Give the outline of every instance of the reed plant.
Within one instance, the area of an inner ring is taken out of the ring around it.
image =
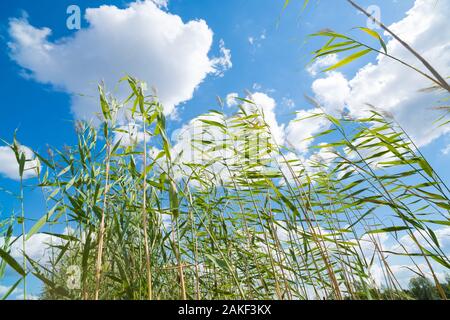
[[[449,270],[450,262],[435,231],[437,227],[449,226],[450,189],[392,116],[368,105],[364,118],[354,118],[344,113],[338,116],[321,111],[296,121],[303,123],[317,118],[329,124],[321,133],[307,139],[312,141],[309,154],[298,154],[289,141],[278,141],[266,120],[263,110],[249,97],[239,99],[239,109],[232,115],[214,109],[192,121],[174,145],[169,137],[162,105],[155,94],[147,94],[147,84],[127,75],[119,83],[129,87],[129,96],[123,101],[117,100],[103,85],[99,86],[100,116],[96,123],[76,122],[77,145],[60,150],[49,148],[46,155],[37,154],[39,183],[47,209],[29,230],[25,230],[26,211],[23,205],[23,183],[18,198],[22,205],[19,217],[0,224],[4,240],[0,249],[0,278],[8,264],[20,277],[3,298],[22,283],[26,300],[26,278],[32,275],[43,282],[42,299],[124,299],[129,300],[200,299],[409,299],[393,268],[393,258],[407,259],[412,272],[421,277],[430,277],[440,299],[447,299],[446,293],[438,278],[438,270]],[[313,35],[327,38],[327,43],[313,54],[315,59],[328,54],[361,48],[358,55],[351,55],[330,69],[341,67],[372,51],[388,55],[381,35],[360,27],[365,33],[378,39],[383,49],[378,50],[331,30]],[[53,239],[49,261],[35,261],[26,254],[25,241],[38,233],[46,233]],[[415,55],[430,73],[406,65],[433,82],[433,90],[448,90],[448,83],[422,57]],[[20,237],[13,237],[12,224],[21,222],[23,247],[22,266],[11,254],[12,245]],[[15,152],[22,176],[26,160],[17,140],[10,146]],[[381,238],[390,236],[394,244],[387,247]],[[353,0],[349,3],[363,11]],[[318,110],[324,109],[313,101]]]
[[[44,283],[43,298],[64,299],[359,299],[363,290],[370,299],[387,298],[377,293],[372,271],[375,264],[382,270],[384,288],[397,292],[402,289],[390,262],[392,256],[408,257],[415,266],[414,272],[424,277],[430,274],[442,300],[446,297],[436,275],[436,267],[447,269],[450,264],[434,231],[437,226],[449,226],[449,189],[402,129],[392,118],[370,109],[366,118],[353,119],[346,114],[339,118],[320,112],[300,121],[322,118],[331,125],[314,138],[311,157],[305,158],[290,147],[279,145],[275,139],[261,109],[250,99],[240,99],[240,108],[233,116],[214,110],[196,120],[194,132],[189,135],[190,147],[188,156],[171,144],[162,107],[155,96],[145,94],[144,84],[131,77],[122,79],[130,87],[130,96],[120,103],[101,86],[99,92],[103,121],[95,126],[77,121],[78,144],[70,149],[49,151],[51,158],[36,154],[41,164],[39,188],[44,188],[48,210],[24,236],[28,238],[39,232],[49,233],[55,240],[51,259],[45,263],[34,261],[24,253],[24,266],[19,266],[6,247],[1,250],[3,264],[8,264],[24,278],[32,274]],[[379,236],[389,234],[398,244],[397,249],[385,248]],[[69,286],[70,271],[74,266],[80,270],[79,286]],[[119,114],[126,114],[128,126],[112,120]],[[415,244],[414,252],[401,243],[406,236]]]

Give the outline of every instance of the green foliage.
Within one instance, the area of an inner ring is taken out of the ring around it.
[[[409,285],[409,292],[415,299],[420,300],[438,300],[439,298],[439,294],[436,289],[436,288],[430,280],[426,278],[421,277],[418,277],[411,279]]]
[[[50,149],[48,157],[36,155],[43,167],[39,170],[39,185],[45,198],[47,210],[26,233],[22,182],[20,194],[23,262],[22,267],[11,255],[12,228],[1,229],[7,240],[0,250],[0,278],[8,264],[21,277],[8,294],[31,273],[44,283],[43,299],[374,299],[446,298],[450,285],[438,283],[433,265],[449,269],[450,262],[433,230],[436,226],[449,225],[450,190],[394,119],[371,108],[362,119],[318,113],[300,121],[323,117],[330,126],[314,137],[326,142],[312,145],[310,158],[306,160],[288,147],[277,144],[260,108],[251,100],[241,99],[239,111],[229,116],[215,110],[200,117],[201,130],[192,134],[188,140],[191,154],[187,155],[171,145],[162,106],[154,95],[146,95],[145,84],[131,77],[124,77],[120,82],[129,86],[130,94],[126,100],[119,101],[100,84],[99,99],[103,119],[97,128],[82,122],[76,124],[77,144],[62,150]],[[326,44],[314,53],[314,59],[334,53],[347,53],[345,58],[327,70],[342,67],[371,52],[388,55],[386,46],[380,34],[365,28],[357,30],[377,41],[382,49],[378,50],[350,37],[328,30],[312,35],[328,39]],[[42,264],[27,257],[24,239],[45,231],[52,236],[50,262]],[[390,266],[391,256],[404,256],[415,264],[414,272],[422,277],[411,281],[409,292],[403,291]],[[12,144],[22,177],[27,161],[16,140]],[[383,247],[378,237],[386,233],[399,244],[395,251]],[[375,287],[372,271],[376,264],[384,276],[382,289]],[[414,244],[414,249],[403,247],[400,239],[406,237]],[[443,83],[410,66],[443,88]],[[130,120],[127,124],[120,123],[120,116],[126,114]],[[426,269],[416,262],[417,258],[426,262]],[[431,284],[424,276],[430,273],[434,279]]]
[[[120,102],[100,91],[105,110],[111,110],[111,114],[97,129],[83,122],[77,124],[78,144],[73,147],[49,152],[50,158],[39,156],[43,165],[39,181],[49,209],[28,232],[28,237],[51,228],[65,232],[50,232],[54,240],[50,265],[42,265],[27,257],[33,274],[45,284],[43,298],[62,299],[109,299],[311,299],[315,298],[340,299],[392,299],[403,298],[394,293],[401,289],[389,268],[388,255],[398,255],[425,259],[448,268],[449,262],[431,228],[448,223],[449,190],[398,125],[374,111],[369,111],[366,119],[337,118],[321,113],[312,116],[327,119],[331,127],[319,135],[329,143],[312,145],[312,152],[320,151],[305,163],[275,143],[261,110],[251,101],[243,99],[238,112],[230,117],[215,111],[200,118],[201,129],[190,138],[194,158],[185,157],[170,145],[161,106],[155,97],[145,95],[140,81],[126,77],[131,93],[127,100]],[[408,235],[418,248],[412,252],[403,249],[390,253],[377,242],[380,233],[391,234],[395,240]],[[146,138],[142,141],[132,139],[133,129],[128,130],[114,121],[115,115],[127,111]],[[375,261],[386,271],[385,294],[373,291],[371,268]],[[11,265],[21,275],[25,271],[2,250],[3,263]],[[70,286],[74,266],[79,270],[79,286]],[[369,244],[374,249],[370,256],[362,249]],[[118,132],[122,138],[122,143],[113,138]],[[430,272],[419,267],[417,273]]]

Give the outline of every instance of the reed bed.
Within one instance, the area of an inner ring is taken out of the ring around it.
[[[59,299],[366,299],[407,298],[390,265],[390,257],[397,255],[409,258],[415,266],[414,272],[424,277],[430,275],[442,299],[447,297],[435,273],[436,265],[447,270],[450,264],[433,230],[438,226],[449,226],[449,189],[401,128],[394,120],[372,109],[364,119],[353,119],[345,115],[338,118],[320,111],[298,122],[320,117],[330,123],[329,129],[312,138],[320,142],[312,146],[313,156],[305,159],[291,148],[277,144],[260,108],[252,100],[240,99],[239,111],[230,116],[215,110],[197,119],[195,132],[190,135],[190,155],[185,155],[169,142],[162,106],[154,95],[146,95],[144,84],[133,78],[127,77],[121,81],[130,87],[130,97],[121,103],[99,85],[102,122],[94,126],[80,121],[75,124],[79,144],[61,151],[49,149],[46,156],[36,154],[39,164],[39,182],[48,210],[21,239],[26,239],[39,232],[50,234],[54,240],[49,261],[32,261],[24,249],[22,266],[9,254],[10,241],[6,241],[1,251],[3,269],[8,263],[21,277],[15,287],[32,274],[44,283],[42,298]],[[391,293],[386,297],[375,283],[371,273],[375,264],[383,271],[382,287]],[[381,234],[389,234],[398,244],[396,252],[384,248],[380,240]],[[17,153],[22,174],[26,165],[16,140],[11,146]],[[410,253],[399,239],[406,236],[413,242],[417,249]],[[11,222],[4,228],[8,238],[13,240]],[[118,121],[125,114],[132,126],[125,126]]]
[[[2,298],[6,298],[21,284],[26,298],[26,277],[35,276],[43,282],[42,299],[115,299],[119,300],[206,299],[269,299],[292,300],[315,299],[411,299],[397,278],[392,259],[398,256],[408,261],[410,271],[419,277],[431,279],[439,299],[447,299],[449,287],[440,283],[437,270],[449,270],[450,262],[434,230],[450,224],[450,189],[392,116],[367,105],[366,117],[355,119],[344,113],[339,115],[319,111],[296,122],[321,121],[329,124],[322,132],[311,138],[310,155],[298,154],[288,141],[277,141],[260,107],[248,97],[240,99],[239,110],[230,116],[217,109],[197,118],[181,134],[177,144],[172,145],[167,130],[163,107],[154,94],[147,94],[145,83],[131,77],[124,77],[119,84],[129,86],[130,96],[121,102],[103,86],[99,85],[99,101],[102,111],[96,123],[76,122],[77,145],[60,150],[49,148],[46,155],[35,153],[37,159],[27,160],[17,140],[10,145],[18,160],[20,177],[19,213],[0,223],[0,234],[5,239],[0,250],[0,279],[8,267],[18,274],[18,280]],[[381,36],[367,28],[358,28],[380,42],[380,50],[328,29],[312,36],[327,38],[327,43],[313,54],[315,59],[330,54],[359,49],[328,70],[343,66],[371,52],[389,56]],[[26,170],[36,170],[47,210],[27,231],[24,222],[30,220],[24,207],[24,186],[22,178]],[[49,261],[35,261],[26,254],[26,240],[39,233],[51,235]],[[449,91],[447,82],[431,65],[411,48],[406,47],[426,67],[427,73],[409,64],[404,64],[433,83],[429,90]],[[12,258],[11,247],[17,241],[22,241],[22,263]],[[444,115],[438,125],[447,125],[448,107],[443,106]],[[21,225],[22,237],[13,237],[14,225]],[[388,236],[396,244],[386,247],[381,238]],[[347,0],[351,5],[367,15],[354,1]],[[313,101],[317,110],[323,110],[317,102]],[[392,31],[378,22],[387,33]]]

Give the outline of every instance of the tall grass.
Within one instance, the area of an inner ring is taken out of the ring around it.
[[[46,231],[46,224],[54,226],[52,236],[59,239],[47,264],[39,263],[26,256],[33,274],[44,282],[43,298],[76,299],[337,299],[364,297],[374,299],[382,297],[375,284],[371,273],[375,264],[382,270],[384,287],[392,291],[391,298],[399,298],[400,284],[389,263],[392,255],[407,256],[415,266],[414,272],[423,276],[430,273],[442,298],[446,297],[436,276],[435,267],[449,268],[450,263],[433,231],[434,226],[449,225],[449,189],[394,120],[372,110],[365,119],[337,118],[322,112],[297,121],[308,121],[312,118],[325,118],[331,127],[317,136],[315,141],[328,141],[312,145],[316,155],[306,160],[289,148],[277,145],[259,107],[249,100],[242,99],[239,111],[230,116],[214,110],[198,119],[196,130],[191,136],[191,156],[184,155],[170,144],[161,105],[154,96],[147,96],[140,81],[127,77],[131,95],[121,103],[100,88],[100,99],[104,119],[100,126],[94,127],[86,123],[77,123],[78,144],[63,151],[52,150],[50,160],[38,154],[42,167],[39,187],[46,189],[49,210],[31,229],[33,233]],[[68,286],[68,270],[74,266],[81,270],[80,287]],[[389,234],[399,244],[395,252],[382,246],[380,234]],[[113,119],[124,111],[134,124],[127,128]],[[417,248],[413,251],[403,246],[399,238],[408,236]],[[14,263],[7,250],[2,250],[3,261]],[[25,265],[17,270],[27,274]]]
[[[22,229],[23,257],[22,267],[11,255],[11,244],[18,239],[12,236],[12,221],[0,225],[6,239],[0,251],[0,277],[8,265],[21,276],[5,297],[23,281],[25,298],[26,278],[32,274],[44,283],[42,298],[65,299],[407,299],[392,264],[392,257],[399,256],[410,261],[410,270],[421,277],[431,276],[441,300],[447,298],[438,278],[436,268],[449,270],[450,263],[434,230],[440,226],[448,226],[450,209],[449,188],[394,119],[373,107],[368,108],[365,118],[354,119],[344,113],[338,117],[321,112],[296,121],[302,122],[320,118],[330,124],[327,129],[312,138],[311,157],[298,154],[288,141],[282,145],[275,138],[261,108],[248,98],[240,100],[239,110],[233,116],[214,110],[198,118],[181,134],[184,145],[171,145],[162,106],[155,95],[147,95],[145,84],[129,76],[120,82],[129,86],[130,96],[120,102],[101,85],[98,89],[102,113],[99,125],[76,122],[77,145],[61,150],[49,149],[47,156],[36,154],[40,162],[39,187],[43,189],[47,211],[28,232]],[[363,52],[382,52],[336,32],[326,31],[315,35],[329,38],[327,44],[315,52],[315,58],[342,50],[364,47]],[[47,263],[34,261],[26,254],[25,239],[42,231],[52,236],[51,257]],[[432,76],[412,66],[408,66],[434,82],[434,87],[448,91],[448,83],[426,62],[418,56]],[[16,140],[12,146],[23,174],[25,159]],[[386,247],[382,240],[388,234],[396,244]],[[384,48],[382,37],[366,29],[361,30],[378,39]],[[74,268],[80,271],[80,278],[72,284]],[[20,222],[25,229],[25,210],[22,205]],[[358,56],[351,56],[334,69],[355,60]],[[344,49],[334,42],[341,39],[345,44]],[[374,267],[381,283],[375,283]],[[23,204],[23,184],[19,200]]]

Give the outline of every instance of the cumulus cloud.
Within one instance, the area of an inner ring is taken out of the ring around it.
[[[60,245],[62,240],[53,236],[47,235],[42,233],[38,233],[30,237],[25,243],[25,254],[29,257],[34,261],[41,263],[43,265],[47,265],[50,261],[52,250],[50,244],[56,245]],[[10,254],[18,263],[23,264],[22,236],[17,237],[19,238],[12,239],[16,241],[11,245],[10,250]],[[0,236],[0,247],[4,245],[4,238]],[[57,255],[57,249],[54,249],[56,253]]]
[[[229,107],[237,106],[238,102],[236,99],[239,97],[238,93],[229,93],[226,97],[226,105]]]
[[[190,121],[179,129],[174,131],[171,140],[175,142],[171,151],[177,163],[174,174],[177,179],[192,176],[193,168],[186,164],[208,164],[208,170],[203,171],[201,176],[207,176],[212,183],[218,183],[217,178],[223,181],[228,180],[229,176],[227,168],[224,163],[225,162],[229,165],[233,165],[235,157],[231,147],[215,148],[217,146],[226,145],[230,145],[234,138],[219,126],[208,126],[202,121],[210,121],[224,125],[226,120],[225,116],[215,113],[209,113],[195,118]],[[190,181],[191,186],[201,187],[194,179]],[[164,168],[165,164],[163,162],[160,166]]]
[[[427,263],[415,263],[415,264],[404,262],[406,263],[389,263],[389,268],[395,277],[397,283],[404,289],[408,288],[409,283],[411,279],[417,277],[419,273],[424,276],[434,283],[433,275]],[[375,284],[379,287],[386,286],[386,272],[385,267],[381,267],[382,263],[378,262],[372,265],[370,269],[371,277]],[[446,283],[447,274],[446,270],[436,263],[432,261],[430,262],[436,276],[441,283]]]
[[[312,85],[312,89],[318,102],[324,107],[327,112],[331,114],[335,114],[340,111],[344,109],[346,102],[349,97],[350,93],[350,88],[348,82],[342,73],[336,72],[331,72],[326,78],[322,78],[314,81]]]
[[[426,79],[399,63],[379,54],[375,63],[370,63],[360,69],[354,77],[349,80],[340,72],[328,72],[321,78],[315,80],[311,86],[316,100],[327,113],[337,116],[347,107],[351,116],[358,117],[367,116],[368,104],[374,105],[377,109],[392,115],[412,138],[417,145],[423,146],[449,131],[449,127],[440,127],[431,125],[440,116],[430,108],[442,97],[436,92],[427,93],[418,91],[430,85]],[[395,32],[399,34],[438,69],[445,75],[450,72],[450,57],[446,53],[450,47],[450,25],[444,13],[450,9],[450,2],[440,2],[435,5],[423,0],[416,0],[412,9],[407,12],[405,18],[389,27]],[[304,138],[327,128],[319,121],[309,124],[292,122],[287,127],[287,137],[299,151],[304,151],[309,144],[294,138],[302,133]],[[391,39],[387,42],[388,52],[392,55],[415,65],[419,63],[395,40]],[[313,75],[317,75],[317,70],[337,62],[337,56],[333,55],[326,59],[319,59],[307,69]],[[380,161],[387,161],[393,155],[389,153],[372,161],[376,167]],[[441,30],[448,36],[437,36]],[[446,153],[448,149],[444,148],[441,153]],[[300,125],[307,126],[301,130]],[[431,124],[424,127],[423,123]]]
[[[269,168],[282,171],[289,181],[294,181],[294,173],[298,179],[303,175],[305,170],[310,173],[323,170],[323,166],[331,165],[336,156],[333,149],[325,147],[307,157],[305,156],[312,141],[311,137],[330,126],[329,121],[321,116],[322,112],[319,108],[299,111],[295,120],[291,121],[287,127],[277,121],[276,114],[277,104],[275,100],[265,93],[259,92],[248,93],[246,99],[254,103],[242,102],[242,108],[246,113],[262,115],[271,133],[272,145],[274,141],[279,145],[287,145],[295,147],[298,153],[288,152],[282,156],[278,154],[266,154],[261,150],[267,150],[263,145],[259,148],[253,148],[251,152],[261,152],[249,157],[254,161],[259,160],[266,163],[267,167],[254,170],[270,170]],[[233,118],[213,112],[195,118],[174,132],[172,139],[174,146],[172,152],[181,164],[195,163],[204,165],[208,164],[209,168],[223,181],[227,181],[230,176],[229,168],[232,168],[245,160],[239,152],[243,142],[241,128],[233,125]],[[237,93],[229,93],[227,97],[227,105],[232,106],[236,104]],[[190,176],[191,168],[180,166],[185,172],[178,175]],[[264,138],[256,140],[264,144]],[[214,124],[205,126],[205,122]],[[293,173],[289,168],[293,168]]]
[[[392,165],[388,162],[398,160],[398,155],[396,155],[391,151],[387,147],[381,143],[382,141],[377,137],[372,136],[370,139],[364,138],[358,138],[354,140],[353,144],[354,150],[348,147],[344,147],[344,151],[349,159],[358,160],[362,157],[373,169],[389,168]],[[404,148],[396,144],[392,146],[394,146],[399,154],[407,153],[407,150]],[[394,134],[388,130],[381,130],[380,133],[385,135],[389,137]]]
[[[438,128],[432,124],[440,116],[430,109],[440,98],[439,93],[426,93],[418,91],[430,85],[426,79],[397,62],[384,56],[379,55],[375,63],[371,63],[361,68],[353,78],[349,80],[340,72],[328,72],[321,78],[315,80],[311,86],[316,99],[326,112],[337,115],[347,108],[352,116],[358,117],[365,116],[370,104],[393,115],[406,131],[419,146],[425,145],[450,130],[448,126]],[[416,0],[412,9],[407,12],[405,18],[389,27],[395,32],[401,36],[445,75],[450,72],[450,56],[446,53],[450,47],[450,33],[449,22],[445,14],[450,8],[450,2],[438,2],[436,5],[424,0]],[[304,152],[309,143],[302,140],[326,128],[323,122],[319,121],[307,123],[294,120],[287,127],[287,138],[299,151]],[[395,40],[391,39],[387,42],[388,52],[392,55],[415,65],[419,63]],[[319,70],[338,61],[336,54],[320,59],[306,69],[313,76],[317,75]],[[300,116],[304,115],[305,111],[301,111]],[[430,123],[425,127],[423,123]],[[444,147],[443,153],[447,152]]]
[[[216,153],[203,152],[209,148],[205,146],[204,150],[201,147],[197,148],[193,147],[194,141],[211,141],[218,142],[222,140],[229,139],[225,133],[220,127],[208,126],[206,131],[206,126],[203,121],[213,121],[217,123],[223,124],[225,119],[223,116],[216,113],[211,113],[202,115],[191,120],[179,129],[174,131],[172,135],[172,139],[175,143],[172,149],[173,154],[175,154],[181,163],[204,163],[210,160],[216,156]]]
[[[327,112],[335,113],[347,108],[352,116],[358,117],[367,116],[368,103],[381,110],[393,115],[418,146],[426,145],[435,139],[450,131],[450,126],[439,127],[431,125],[440,115],[430,109],[443,97],[439,92],[420,92],[420,90],[430,86],[430,82],[418,73],[391,59],[379,54],[375,63],[370,63],[360,69],[352,79],[347,80],[341,72],[331,72],[313,82],[312,89],[318,102],[322,105]],[[413,6],[402,20],[389,27],[420,53],[439,71],[446,77],[450,72],[450,55],[447,54],[450,48],[450,23],[446,14],[450,9],[450,2],[446,1],[432,2],[424,0],[416,0]],[[418,67],[424,68],[398,41],[391,39],[386,43],[389,54]],[[318,68],[331,64],[337,60],[335,56],[325,59],[320,59],[307,69],[312,75],[317,75]]]
[[[0,296],[4,295],[10,288],[11,287],[8,287],[0,285]]]
[[[310,75],[315,77],[320,72],[324,69],[335,64],[339,61],[338,56],[337,54],[332,54],[321,57],[320,57],[307,67],[307,70]]]
[[[266,94],[261,92],[255,92],[248,96],[247,99],[253,101],[254,105],[246,103],[243,104],[244,109],[246,109],[251,112],[257,112],[263,115],[265,121],[269,127],[272,135],[275,141],[279,144],[283,144],[284,140],[284,124],[279,124],[276,117],[275,109],[277,105],[275,100]]]
[[[115,130],[114,139],[114,144],[116,144],[120,141],[121,146],[127,147],[142,143],[144,141],[144,137],[146,138],[146,142],[150,140],[150,136],[148,133],[144,134],[143,129],[141,124],[133,122],[129,122],[125,125],[121,126]]]
[[[249,142],[260,147],[251,148],[251,152],[256,152],[250,156],[251,161],[268,160],[270,156],[268,155],[265,137],[259,136],[249,137],[250,140],[243,139],[244,129],[239,126],[233,126],[233,117],[212,112],[193,119],[173,133],[172,140],[175,142],[172,151],[179,163],[180,172],[175,172],[180,176],[191,176],[192,168],[183,164],[208,164],[208,170],[215,173],[211,180],[218,178],[224,182],[228,181],[230,176],[229,168],[240,167],[245,160],[243,153],[238,150],[244,150]],[[277,105],[274,99],[263,92],[248,93],[247,100],[254,101],[254,104],[243,102],[242,107],[245,112],[259,114],[268,126],[272,137],[278,144],[282,144],[284,140],[284,126],[277,122],[275,111]],[[236,93],[232,93],[227,96],[227,105],[231,106],[235,104]],[[203,171],[202,175],[209,174]],[[205,122],[209,124],[214,124],[205,126]]]
[[[62,246],[66,241],[58,237],[43,233],[37,233],[25,240],[25,252],[28,257],[44,266],[48,264],[53,254],[57,256],[60,250],[54,246]],[[21,264],[23,261],[22,235],[10,239],[9,243],[14,242],[9,248],[11,256]],[[72,228],[65,228],[63,234],[67,234],[74,235]],[[5,242],[4,237],[0,237],[0,247],[4,246]]]
[[[9,297],[12,297],[14,294],[14,299],[19,300],[23,299],[23,289],[17,287],[10,293]],[[12,286],[6,286],[0,285],[0,297],[4,296],[10,289],[11,291]],[[33,298],[35,297],[38,298],[37,296],[32,295]],[[27,299],[29,299],[28,297],[29,295],[27,294]],[[31,300],[38,300],[36,299],[30,299]]]
[[[406,252],[419,252],[419,248],[410,235],[403,235],[399,240],[399,244],[392,247],[393,251],[401,253]],[[441,248],[446,252],[450,253],[450,227],[444,227],[433,231],[439,243]],[[414,235],[420,245],[430,250],[432,241],[427,235],[426,239],[424,232],[414,231]],[[402,244],[402,246],[399,245]]]
[[[171,141],[175,141],[172,152],[180,163],[188,163],[205,164],[215,160],[212,164],[217,172],[222,170],[217,170],[219,164],[217,161],[225,161],[231,166],[236,164],[243,159],[243,155],[236,151],[242,149],[245,143],[253,143],[253,140],[247,141],[242,137],[243,133],[241,127],[237,126],[233,126],[233,118],[217,113],[212,112],[197,117],[193,119],[179,129],[174,131]],[[250,108],[266,108],[274,106],[275,102],[269,97],[263,94],[267,101],[261,100],[257,100],[261,103],[258,107],[249,105],[242,106],[250,112]],[[266,111],[265,117],[270,130],[278,130],[277,134],[283,138],[283,131],[273,119],[267,121],[267,114],[272,110]],[[257,136],[253,137],[249,137],[249,139],[255,139],[255,143],[258,143]],[[254,152],[262,152],[263,146],[259,150],[255,149]],[[259,143],[264,145],[264,139],[260,139]],[[256,155],[249,157],[253,160],[256,160]]]
[[[367,259],[371,259],[379,250],[385,251],[390,249],[391,243],[391,239],[388,233],[379,233],[377,234],[364,234],[360,239],[360,244],[363,254]]]
[[[293,146],[298,152],[302,153],[306,153],[313,140],[309,139],[323,130],[327,130],[330,125],[329,121],[323,117],[319,116],[313,116],[324,112],[320,109],[316,108],[314,109],[306,110],[302,110],[298,111],[295,119],[289,122],[288,126],[286,128],[286,139],[287,143]]]
[[[284,178],[279,181],[279,185],[285,185],[289,184],[291,185],[295,185],[299,182],[306,182],[305,170],[308,170],[307,163],[307,159],[301,155],[296,154],[292,152],[287,153],[282,155],[277,156],[277,164],[280,171],[283,174]]]
[[[19,169],[19,165],[14,152],[9,146],[0,146],[0,175],[15,180],[20,180]],[[39,165],[38,161],[34,159],[34,155],[33,151],[29,148],[25,146],[20,146],[20,151],[24,154],[26,159],[24,171],[23,175],[23,179],[27,179],[35,177],[37,173],[36,169]]]
[[[406,234],[394,239],[393,234],[383,233],[377,234],[364,234],[360,239],[360,243],[363,254],[368,261],[380,250],[384,251],[386,261],[397,280],[403,287],[407,286],[410,279],[417,276],[416,272],[432,279],[432,275],[428,265],[422,257],[414,258],[415,265],[411,263],[411,257],[407,258],[401,255],[405,253],[416,253],[420,250],[410,236]],[[434,230],[437,240],[440,244],[441,249],[448,255],[448,251],[450,247],[450,227],[443,227]],[[381,286],[385,280],[385,276],[381,262],[376,259],[370,269],[371,275],[376,285]],[[431,260],[430,262],[435,273],[440,280],[445,280],[446,275],[445,268],[441,265]],[[421,245],[431,251],[430,240],[426,241],[422,234],[414,230],[414,235]],[[391,251],[400,254],[400,256],[391,254]]]
[[[78,119],[90,119],[99,109],[96,97],[96,84],[103,79],[110,89],[127,73],[146,82],[157,89],[160,100],[164,105],[166,114],[172,114],[176,106],[191,99],[196,88],[209,74],[222,75],[225,70],[231,67],[231,55],[222,40],[220,44],[221,57],[209,58],[208,54],[213,43],[213,33],[204,20],[194,20],[185,22],[178,16],[162,10],[168,1],[136,1],[123,9],[110,5],[103,5],[98,8],[90,8],[86,10],[85,18],[90,25],[86,28],[78,31],[71,36],[51,41],[49,37],[52,31],[48,28],[38,28],[33,26],[25,19],[10,19],[9,32],[11,39],[9,45],[11,58],[23,67],[28,76],[38,82],[52,85],[56,88],[72,95],[72,111]],[[119,89],[118,96],[125,97],[124,89]]]

